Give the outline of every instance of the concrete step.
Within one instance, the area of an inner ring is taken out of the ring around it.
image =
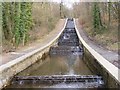
[[[12,80],[12,84],[21,84],[21,82],[24,84],[36,84],[40,83],[51,84],[55,84],[64,82],[67,83],[75,82],[90,83],[97,83],[97,84],[102,86],[103,84],[104,86],[104,83],[101,76],[93,75],[53,75],[49,76],[47,75],[45,76],[15,76]]]
[[[67,28],[62,32],[65,33],[76,33],[75,29],[73,28]]]
[[[51,47],[49,51],[49,54],[52,55],[64,55],[75,54],[79,55],[77,54],[82,55],[83,53],[83,49],[79,46],[72,47],[70,46],[60,46],[58,47]]]
[[[58,46],[79,46],[79,42],[58,42]]]

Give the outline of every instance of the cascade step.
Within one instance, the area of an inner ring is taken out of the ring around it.
[[[49,76],[47,75],[45,76],[15,76],[12,81],[12,84],[20,84],[21,82],[25,84],[35,83],[34,84],[38,83],[36,84],[41,83],[55,83],[53,84],[65,82],[66,83],[76,82],[89,83],[94,83],[92,82],[97,83],[100,85],[104,85],[104,83],[101,76],[93,75],[53,75]]]
[[[57,47],[52,47],[51,46],[50,51],[57,51],[55,50],[60,51],[58,50],[63,51],[76,51],[74,52],[79,51],[83,51],[81,50],[83,49],[78,46],[73,47],[65,46],[61,46]]]
[[[83,49],[79,46],[72,47],[74,46],[70,47],[72,46],[60,46],[58,47],[51,47],[49,53],[51,55],[64,55],[75,54],[79,55],[77,54],[82,55],[83,51]]]
[[[69,42],[79,42],[79,39],[75,38],[71,39],[60,39],[62,38],[58,39],[58,42],[64,42],[62,41]]]
[[[79,43],[77,42],[58,42],[58,46],[79,46]]]
[[[59,37],[58,42],[79,42],[79,39],[77,38],[66,39],[62,39],[60,38]]]
[[[76,33],[75,29],[73,28],[68,28],[67,30],[67,28],[62,32],[65,33]]]
[[[67,34],[71,36],[72,35],[73,36],[77,36],[77,35],[76,31],[75,33],[71,32],[63,32],[61,35],[61,36],[66,35],[67,35]]]
[[[75,28],[73,20],[71,23],[71,20],[68,20],[66,27],[67,28]]]
[[[65,36],[69,35],[71,37],[76,37],[78,35],[75,33],[64,33],[63,36]]]
[[[76,33],[63,33],[63,35],[62,33],[60,37],[66,37],[64,36],[73,37],[78,37]]]
[[[78,43],[79,45],[79,41],[73,40],[62,40],[64,41],[59,41],[59,43],[66,43],[67,46],[67,43]]]

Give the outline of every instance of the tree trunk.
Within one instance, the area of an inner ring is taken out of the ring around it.
[[[111,16],[110,12],[111,6],[111,2],[108,2],[108,26],[107,26],[109,31],[110,28]]]
[[[120,43],[120,2],[118,2],[118,40]],[[120,56],[120,44],[118,44],[118,53]]]

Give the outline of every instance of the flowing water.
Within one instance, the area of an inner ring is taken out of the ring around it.
[[[43,63],[41,65],[41,60],[40,60],[33,65],[29,67],[23,71],[16,76],[21,77],[22,77],[21,81],[20,79],[16,81],[18,83],[12,82],[11,85],[7,87],[10,88],[31,88],[97,88],[102,86],[103,84],[102,80],[93,77],[99,77],[96,75],[94,75],[84,63],[82,59],[83,55],[83,49],[77,36],[74,26],[73,20],[71,19],[68,20],[68,21],[65,29],[59,38],[58,41],[57,45],[51,47],[50,50],[49,54],[45,59]],[[48,80],[48,82],[44,83],[40,83],[40,76],[44,76],[45,80]],[[79,77],[83,79],[76,80],[78,79],[76,78],[70,78],[73,77]],[[25,79],[27,82],[27,79],[29,82],[30,83],[25,83]],[[55,79],[59,81],[52,80],[54,79],[57,78]],[[58,83],[53,83],[53,81],[56,82]],[[57,75],[52,78],[54,76],[51,75]],[[68,75],[67,76],[63,76],[66,75]],[[88,76],[89,78],[89,79],[87,78]],[[38,79],[33,79],[36,78]],[[68,78],[66,77],[68,76]],[[91,78],[92,76],[92,80]],[[24,78],[28,78],[26,79]],[[49,77],[50,75],[50,78]],[[85,79],[86,78],[88,79]],[[80,81],[81,80],[83,81]],[[93,81],[90,81],[91,80]]]
[[[41,61],[39,61],[33,65],[21,72],[16,76],[20,76],[23,77],[30,76],[36,76],[53,75],[71,75],[69,76],[74,75],[72,76],[77,75],[94,75],[88,68],[84,63],[82,59],[79,55],[71,55],[69,56],[61,56],[63,57],[59,56],[48,56],[43,64],[41,66]],[[34,81],[31,82],[33,83],[29,83],[25,84],[24,81],[20,81],[18,85],[18,82],[16,85],[16,83],[9,86],[8,88],[17,88],[15,87],[20,88],[97,88],[98,86],[102,86],[98,83],[100,82],[89,82],[85,81],[84,83],[82,82],[76,82],[78,81],[74,82],[66,83],[66,81],[59,83],[55,84],[51,83],[34,83]]]
[[[63,57],[59,56],[51,56],[53,57],[49,56],[47,57],[43,65],[39,64],[42,62],[40,61],[30,67],[19,74],[17,75],[28,76],[34,76],[49,75],[70,75],[75,74],[86,75],[90,75],[92,74],[88,68],[87,67],[82,60],[80,56],[76,55],[72,55],[68,56],[61,56]]]

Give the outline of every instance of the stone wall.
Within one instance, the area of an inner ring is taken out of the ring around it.
[[[50,46],[34,54],[29,57],[26,58],[18,63],[16,63],[10,67],[9,67],[5,69],[0,72],[1,77],[0,78],[0,87],[2,88],[9,84],[10,84],[10,82],[14,75],[15,75],[25,69],[29,66],[35,63],[36,61],[41,60],[41,63],[43,63],[44,59],[48,53],[49,51]]]
[[[102,76],[105,83],[105,87],[110,88],[120,88],[120,85],[119,85],[117,80],[114,79],[110,73],[108,73],[108,72],[103,66],[98,63],[96,59],[92,56],[88,50],[84,47],[84,53],[83,60],[84,62],[92,72],[98,75],[101,75]]]

